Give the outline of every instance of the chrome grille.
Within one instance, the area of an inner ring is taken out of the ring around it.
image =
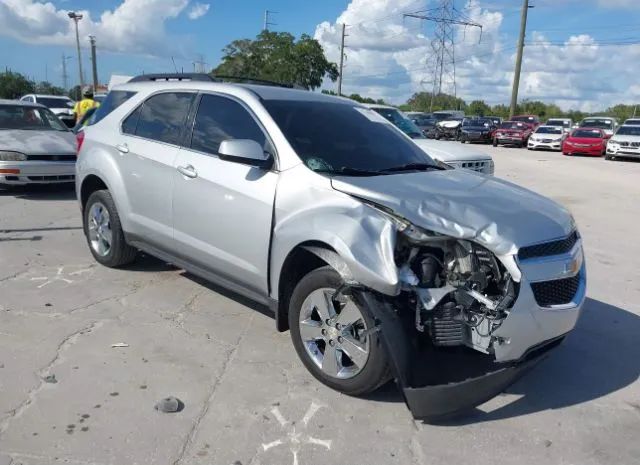
[[[51,155],[48,154],[44,155],[27,155],[27,160],[30,161],[77,161],[77,156],[73,154],[69,155],[70,154],[62,155]]]
[[[468,162],[461,162],[460,165],[461,168],[468,169],[479,172],[485,173],[490,171],[489,166],[489,161],[470,161]]]
[[[568,304],[572,302],[577,292],[580,282],[580,274],[573,277],[555,280],[542,282],[531,283],[531,285],[536,302],[541,307],[548,307]]]
[[[558,255],[569,252],[575,245],[579,237],[577,231],[575,231],[563,239],[555,241],[523,247],[519,250],[518,257],[520,260],[524,260],[532,258]]]

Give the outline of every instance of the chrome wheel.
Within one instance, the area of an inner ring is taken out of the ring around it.
[[[105,205],[100,202],[96,202],[91,207],[88,214],[88,233],[91,246],[95,253],[103,257],[109,254],[112,244],[113,237],[111,228],[110,215]]]
[[[367,329],[364,317],[352,299],[347,296],[340,296],[340,301],[331,299],[336,289],[326,288],[314,290],[304,301],[299,316],[299,324],[300,336],[307,353],[316,366],[321,369],[323,373],[331,377],[341,379],[348,379],[357,375],[364,367],[369,357],[369,337],[364,334]]]

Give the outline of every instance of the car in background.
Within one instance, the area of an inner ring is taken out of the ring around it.
[[[575,155],[604,156],[608,138],[603,130],[598,128],[578,128],[573,130],[570,134],[564,141],[562,145],[562,151],[564,155]]]
[[[528,124],[532,130],[533,130],[538,127],[541,123],[539,117],[535,115],[516,115],[509,120],[511,121],[522,122]]]
[[[565,133],[570,133],[573,128],[574,124],[572,119],[568,118],[549,118],[545,124],[547,126],[553,126],[562,127]]]
[[[618,129],[614,136],[613,136],[608,140],[606,150],[605,159],[610,160],[617,157],[626,158],[640,158],[640,125],[629,125],[625,124]]]
[[[435,135],[435,130],[436,120],[431,113],[415,112],[407,112],[406,114],[409,119],[417,126],[422,130],[425,136],[433,138]]]
[[[527,148],[530,150],[536,150],[543,149],[557,151],[562,151],[562,143],[565,136],[564,128],[559,126],[541,125],[531,135],[528,141]]]
[[[19,185],[73,182],[75,173],[76,151],[76,144],[74,135],[51,110],[42,105],[25,101],[0,100],[0,186],[6,187]]]
[[[519,121],[506,121],[499,125],[494,134],[492,143],[494,147],[501,145],[510,145],[518,147],[525,147],[532,132],[531,126],[527,123]]]
[[[459,139],[461,143],[472,142],[491,143],[493,138],[493,134],[498,125],[494,125],[493,119],[481,117],[465,117],[462,123],[461,133]]]
[[[33,94],[29,94],[20,98],[20,101],[26,102],[37,103],[43,105],[51,110],[69,129],[75,125],[75,115],[73,111],[75,102],[68,97],[64,96]]]
[[[640,126],[640,118],[632,118],[624,121],[623,125],[629,125]]]
[[[502,117],[494,116],[487,116],[485,117],[491,119],[494,126],[498,127],[504,120]]]
[[[495,168],[494,163],[490,155],[480,151],[461,146],[453,142],[438,142],[430,140],[423,135],[421,130],[407,117],[394,107],[375,104],[365,105],[382,116],[407,135],[425,152],[433,158],[439,161],[455,168],[463,168],[468,169],[486,174],[493,175]]]
[[[606,137],[611,137],[614,133],[618,126],[618,121],[614,118],[604,116],[606,117],[588,117],[582,120],[579,125],[579,128],[592,129],[600,129],[604,131]]]
[[[464,116],[455,115],[443,120],[436,123],[434,139],[438,140],[443,139],[455,140],[459,140],[461,133]]]

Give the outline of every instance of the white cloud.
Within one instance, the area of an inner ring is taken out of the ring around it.
[[[402,103],[415,92],[432,90],[431,38],[434,24],[420,25],[418,21],[403,18],[403,13],[427,8],[430,3],[426,0],[419,2],[408,0],[352,0],[335,23],[323,22],[316,27],[315,36],[323,46],[329,59],[335,62],[339,60],[340,23],[354,24],[348,31],[343,91],[348,94],[355,92],[376,98],[383,98],[395,103]],[[520,99],[538,99],[557,104],[566,109],[571,108],[589,111],[602,108],[637,97],[638,87],[632,85],[633,76],[627,71],[640,57],[640,44],[610,47],[600,45],[589,35],[571,36],[559,45],[556,41],[550,42],[542,35],[530,29],[527,35],[532,45],[526,47],[519,95]],[[515,57],[515,37],[502,33],[504,15],[494,7],[482,7],[485,3],[478,0],[469,0],[463,10],[466,16],[483,25],[481,42],[480,31],[475,28],[458,28],[456,32],[456,73],[457,95],[468,101],[482,99],[492,104],[509,102]],[[452,85],[443,85],[445,92],[453,93]],[[616,1],[619,6],[625,1]]]
[[[199,18],[205,15],[209,10],[210,4],[196,2],[191,8],[188,14],[189,19],[194,20]]]
[[[178,44],[183,47],[188,46],[188,38],[178,41],[168,37],[164,26],[166,21],[177,17],[184,11],[190,0],[124,0],[115,9],[105,11],[95,20],[88,11],[77,11],[84,15],[79,24],[79,30],[82,43],[86,43],[86,37],[91,34],[96,36],[99,48],[103,50],[150,55],[185,54]],[[28,43],[39,44],[75,45],[75,30],[72,21],[68,18],[66,10],[58,9],[50,2],[42,3],[35,0],[0,0],[0,34]]]

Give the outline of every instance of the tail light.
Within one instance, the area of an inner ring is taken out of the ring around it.
[[[76,155],[78,156],[79,154],[84,141],[85,135],[84,131],[80,131],[76,134],[77,150]]]

